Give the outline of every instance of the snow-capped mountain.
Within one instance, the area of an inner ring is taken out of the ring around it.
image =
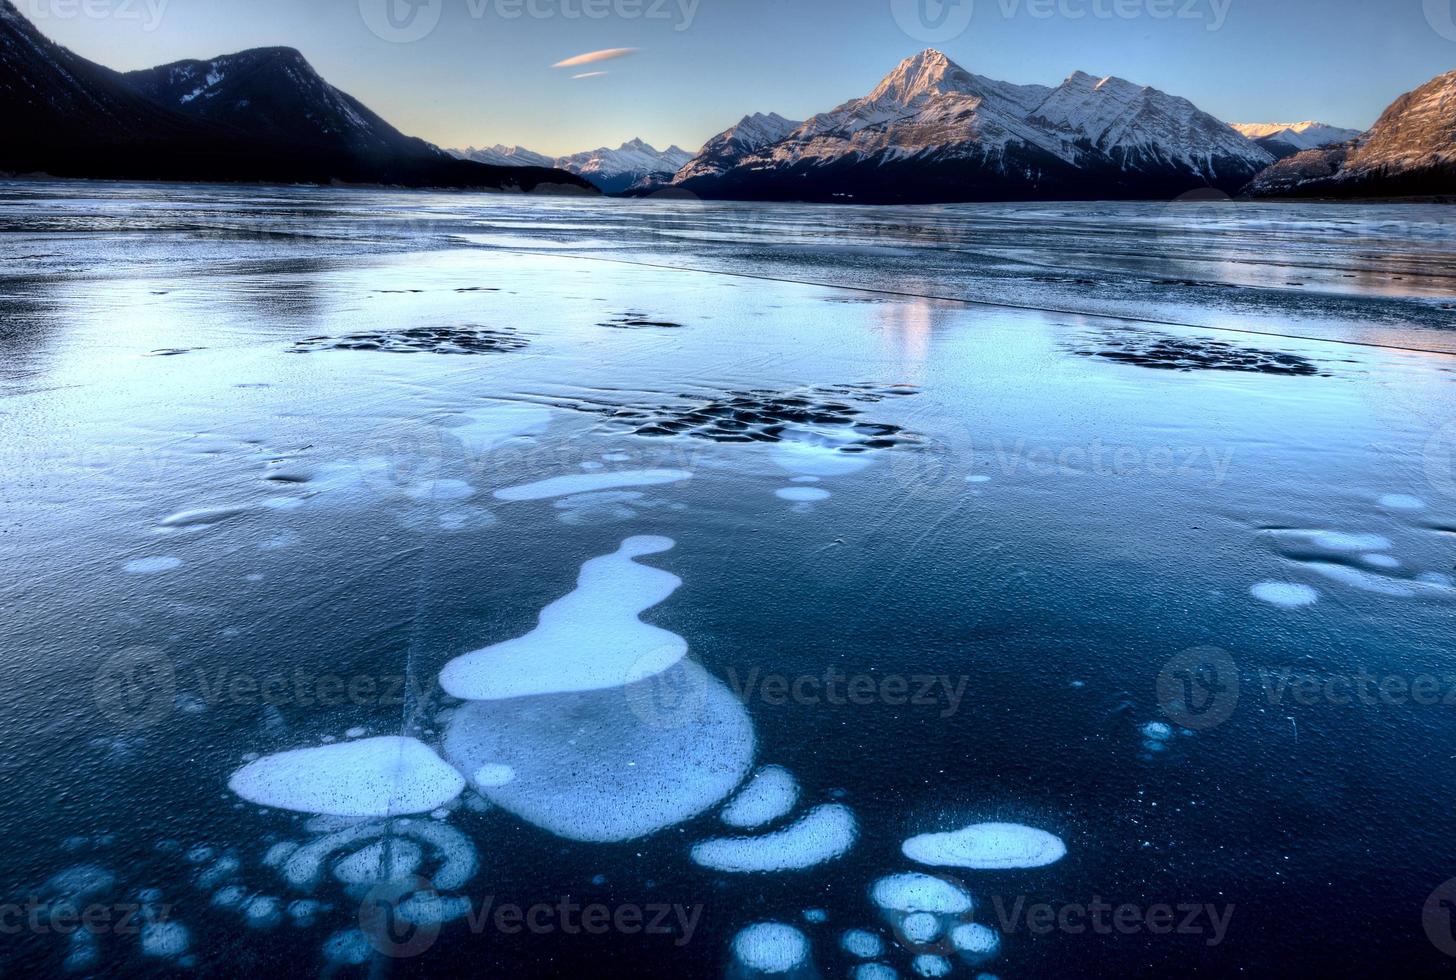
[[[1361,130],[1340,128],[1317,122],[1307,121],[1298,123],[1237,123],[1231,124],[1234,129],[1281,159],[1299,152],[1347,142],[1360,136]]]
[[[752,151],[721,172],[681,173],[675,183],[703,196],[884,202],[1048,198],[1165,198],[1207,185],[1234,191],[1274,160],[1272,155],[1186,100],[1112,77],[1098,79],[1078,71],[1056,87],[1010,84],[970,73],[937,51],[927,50],[901,63],[870,94],[808,119],[782,139]]]
[[[660,151],[640,139],[634,139],[615,149],[605,147],[559,158],[555,162],[555,166],[585,178],[606,193],[620,192],[647,178],[668,179],[692,159],[692,154],[674,145]]]
[[[1456,70],[1442,75],[1396,100],[1369,131],[1350,141],[1303,152],[1283,160],[1264,171],[1249,186],[1248,193],[1258,196],[1386,197],[1448,195],[1456,191]]]
[[[555,166],[553,158],[529,150],[519,146],[506,146],[497,144],[487,148],[468,147],[462,150],[452,150],[446,151],[459,158],[490,165],[511,167],[532,166],[551,167]]]
[[[0,0],[0,127],[13,136],[0,142],[0,171],[45,172],[63,176],[153,179],[387,183],[414,186],[473,187],[532,189],[544,183],[590,190],[588,183],[561,171],[504,169],[456,160],[430,144],[404,135],[354,99],[323,81],[298,51],[279,48],[253,50],[204,61],[189,61],[123,75],[80,57],[49,40],[7,0]]]
[[[803,122],[789,120],[775,113],[756,113],[744,117],[734,126],[710,139],[696,155],[675,174],[675,181],[679,182],[697,177],[716,176],[735,166],[746,155],[761,148],[779,142],[800,126]]]
[[[674,145],[665,150],[659,150],[639,138],[627,142],[615,149],[604,147],[553,159],[520,147],[495,146],[484,150],[475,148],[448,150],[454,157],[500,166],[550,166],[578,175],[606,193],[619,193],[639,183],[661,182],[669,179],[694,156]]]

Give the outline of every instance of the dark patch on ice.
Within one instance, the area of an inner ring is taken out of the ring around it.
[[[618,315],[611,320],[601,323],[601,326],[619,329],[653,328],[670,329],[682,328],[683,324],[671,321],[651,318],[646,314],[634,312],[627,312]]]
[[[490,287],[477,286],[473,287],[456,288],[455,293],[487,292],[498,292],[501,290],[497,287]]]
[[[151,357],[162,357],[177,356],[199,350],[202,350],[206,348],[168,348],[164,349],[154,350],[145,355]]]
[[[568,407],[600,415],[629,429],[633,434],[654,437],[688,436],[723,443],[781,443],[817,426],[839,430],[842,438],[834,440],[841,452],[856,453],[890,448],[916,438],[898,426],[863,420],[861,406],[879,403],[887,398],[914,395],[918,389],[902,385],[885,386],[856,384],[826,386],[796,391],[753,390],[729,391],[711,395],[684,393],[675,402],[651,405],[606,405],[594,402],[579,402]]]
[[[1095,357],[1154,369],[1182,371],[1209,370],[1257,373],[1286,376],[1325,376],[1313,361],[1295,354],[1244,347],[1225,341],[1176,337],[1172,335],[1149,332],[1109,331],[1073,349],[1074,354],[1085,357]]]
[[[314,337],[296,342],[290,352],[303,353],[331,350],[381,351],[387,353],[430,353],[452,355],[498,354],[519,351],[529,346],[529,342],[513,329],[469,325],[457,327],[420,327],[397,331],[374,331],[350,334],[339,337]]]

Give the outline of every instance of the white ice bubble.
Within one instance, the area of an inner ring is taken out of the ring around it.
[[[814,924],[822,924],[828,921],[828,911],[821,908],[812,908],[803,910],[802,915],[805,921]]]
[[[467,499],[475,495],[476,489],[464,481],[453,479],[436,479],[422,482],[410,487],[404,494],[411,500],[424,503],[437,502],[456,502]]]
[[[940,933],[941,925],[939,917],[929,912],[917,912],[906,916],[900,924],[901,933],[909,940],[914,943],[923,944],[935,939]]]
[[[1000,948],[1001,939],[995,930],[978,923],[967,923],[956,927],[951,933],[951,941],[957,950],[974,958],[988,958],[994,956]]]
[[[1393,556],[1382,554],[1365,554],[1360,557],[1361,562],[1371,567],[1386,570],[1393,570],[1401,567],[1401,561]]]
[[[770,974],[787,973],[808,964],[810,949],[808,940],[803,933],[791,926],[780,923],[765,922],[749,926],[739,932],[732,941],[732,950],[737,963],[752,971]]]
[[[845,932],[842,936],[840,942],[841,947],[848,955],[861,959],[870,959],[880,956],[884,951],[884,942],[878,934],[862,929],[853,929]]]
[[[331,935],[323,947],[324,958],[330,963],[350,965],[361,965],[370,959],[373,949],[367,936],[359,929],[352,929]]]
[[[232,908],[238,906],[247,896],[247,890],[241,886],[234,885],[222,888],[213,894],[210,901],[212,905],[222,908]]]
[[[793,775],[781,766],[766,766],[757,772],[750,781],[724,808],[720,816],[726,825],[745,829],[755,829],[787,815],[798,800],[799,788]]]
[[[820,502],[830,499],[832,495],[829,491],[814,487],[791,487],[778,489],[775,496],[786,501],[800,503],[807,503]]]
[[[1318,590],[1303,584],[1269,581],[1258,583],[1251,587],[1250,592],[1256,598],[1269,604],[1288,609],[1302,608],[1315,604],[1320,599]]]
[[[952,970],[952,965],[949,960],[942,957],[929,954],[921,954],[913,958],[912,967],[917,975],[926,978],[939,978],[949,975]]]
[[[725,838],[704,841],[692,847],[691,856],[695,863],[715,870],[734,873],[775,872],[805,869],[839,858],[853,846],[857,833],[856,821],[850,809],[840,804],[828,804],[816,808],[786,828],[758,837]]]
[[[474,455],[483,455],[518,437],[542,433],[548,429],[552,418],[550,410],[542,406],[526,403],[505,403],[465,413],[463,425],[445,430],[449,435],[459,440]]]
[[[665,675],[622,688],[503,700],[475,701],[461,707],[450,721],[444,740],[445,755],[463,772],[476,773],[485,765],[509,766],[515,777],[505,785],[476,787],[490,802],[547,831],[569,839],[599,842],[631,840],[681,823],[720,803],[739,786],[752,764],[755,747],[754,727],[742,702],[726,686],[688,659]],[[666,681],[681,695],[680,708],[656,711]]]
[[[416,894],[399,903],[395,912],[401,920],[418,926],[427,925],[441,925],[465,917],[470,913],[471,907],[469,899],[459,896],[443,896],[435,894]]]
[[[1417,590],[1413,584],[1336,563],[1311,562],[1306,564],[1307,568],[1329,579],[1360,590],[1389,597],[1408,597],[1416,594]]]
[[[854,980],[898,980],[898,973],[890,966],[880,963],[857,964],[853,969],[851,975]]]
[[[182,511],[171,515],[161,521],[159,526],[166,528],[179,528],[209,526],[237,517],[247,512],[247,508],[242,506],[223,506]]]
[[[1400,494],[1390,494],[1381,497],[1379,501],[1380,506],[1387,509],[1395,510],[1412,511],[1425,509],[1427,505],[1425,501],[1415,496]]]
[[[474,782],[481,787],[498,787],[508,785],[515,777],[513,769],[509,766],[497,764],[487,764],[477,769],[473,775]]]
[[[422,848],[412,840],[399,837],[388,837],[375,842],[337,862],[333,869],[334,877],[345,884],[356,885],[368,885],[399,880],[413,873],[420,867],[424,856]]]
[[[138,559],[129,562],[124,565],[124,570],[127,574],[138,575],[149,575],[158,574],[177,569],[183,565],[182,560],[171,556],[158,556]]]
[[[464,779],[431,749],[413,737],[382,737],[290,751],[265,757],[238,769],[229,780],[231,790],[252,803],[298,812],[349,817],[374,817],[428,812],[457,797],[466,785]]]
[[[689,471],[670,469],[639,470],[575,474],[548,479],[525,485],[498,490],[494,494],[496,498],[505,501],[533,501],[629,487],[663,485],[683,482],[691,479],[692,475]]]
[[[1149,722],[1142,726],[1141,731],[1145,738],[1157,741],[1165,741],[1171,738],[1173,734],[1173,728],[1166,723],[1154,721],[1155,722]]]
[[[907,913],[924,912],[955,915],[970,912],[973,906],[972,896],[948,881],[918,872],[909,872],[887,876],[875,882],[871,890],[871,898],[882,910]]]
[[[279,900],[270,896],[256,896],[248,900],[243,904],[242,909],[246,923],[251,929],[266,930],[274,927],[281,921],[282,915]]]
[[[1379,552],[1389,550],[1393,545],[1389,538],[1371,533],[1357,533],[1322,530],[1286,530],[1274,532],[1275,536],[1296,540],[1325,551],[1338,552]]]
[[[640,621],[640,613],[666,600],[682,583],[676,575],[633,561],[638,557],[664,552],[675,546],[669,538],[636,536],[625,541],[616,553],[588,561],[582,568],[575,591],[543,608],[536,628],[528,634],[463,655],[448,663],[439,675],[442,688],[453,697],[475,701],[621,687],[658,674],[677,663],[687,653],[687,642],[680,636]]]
[[[190,942],[190,936],[186,927],[180,922],[148,922],[141,927],[140,942],[142,952],[145,956],[163,959],[173,959],[186,953]]]
[[[974,474],[966,478],[966,482],[973,484],[982,484],[991,482],[992,480],[991,476],[980,474]]]
[[[905,841],[901,850],[910,859],[926,865],[986,869],[1034,868],[1049,865],[1061,859],[1067,851],[1060,838],[1041,830],[1017,824],[1003,823],[982,823],[951,832],[920,835]]]
[[[846,475],[858,472],[870,465],[871,460],[866,453],[843,453],[838,447],[859,439],[858,434],[848,438],[815,438],[815,433],[807,430],[792,430],[785,434],[784,441],[777,444],[772,453],[772,460],[784,470],[795,474],[829,477]]]
[[[1417,581],[1423,584],[1443,589],[1450,589],[1456,586],[1456,580],[1453,580],[1452,576],[1438,572],[1426,572],[1417,576]]]

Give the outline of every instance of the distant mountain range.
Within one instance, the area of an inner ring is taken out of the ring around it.
[[[206,61],[188,61],[124,75],[80,57],[46,38],[7,0],[0,0],[0,126],[8,135],[0,144],[0,171],[100,178],[386,184],[403,186],[532,190],[549,185],[591,193],[591,185],[574,175],[553,169],[491,167],[456,159],[428,142],[404,135],[352,97],[325,82],[299,52],[286,48],[255,49]]]
[[[471,148],[447,151],[459,158],[497,166],[545,166],[559,168],[584,178],[606,193],[618,193],[644,182],[660,182],[669,180],[692,158],[692,154],[676,146],[661,151],[639,139],[634,139],[615,149],[606,147],[554,159],[518,146],[508,147],[498,145],[485,149]]]
[[[1277,158],[1281,159],[1303,151],[1349,141],[1361,135],[1361,130],[1346,129],[1310,121],[1296,123],[1234,123],[1232,127],[1267,150]]]
[[[0,0],[0,126],[9,135],[0,145],[0,172],[103,178],[381,184],[403,186],[529,190],[546,188],[641,195],[671,187],[711,199],[894,203],[1006,200],[1171,199],[1202,188],[1262,197],[1383,197],[1456,195],[1456,71],[1399,98],[1366,134],[1315,122],[1225,124],[1185,99],[1117,78],[1075,72],[1055,87],[1001,82],[968,72],[938,51],[928,50],[905,60],[868,94],[799,122],[773,113],[750,114],[691,154],[674,145],[662,151],[640,140],[554,159],[517,146],[447,151],[402,133],[355,99],[327,82],[292,48],[264,48],[122,74],[78,56],[44,37],[9,1]]]
[[[1260,174],[1247,189],[1250,195],[1264,197],[1333,197],[1346,198],[1456,196],[1456,71],[1438,77],[1396,100],[1369,131],[1343,143],[1305,151],[1284,159]]]

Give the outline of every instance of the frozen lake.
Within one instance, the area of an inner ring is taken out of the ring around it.
[[[898,976],[1437,975],[1449,962],[1456,825],[1456,233],[1442,208],[1204,204],[836,208],[299,190],[0,183],[0,442],[4,455],[0,736],[8,804],[0,968],[16,975],[389,975]]]

